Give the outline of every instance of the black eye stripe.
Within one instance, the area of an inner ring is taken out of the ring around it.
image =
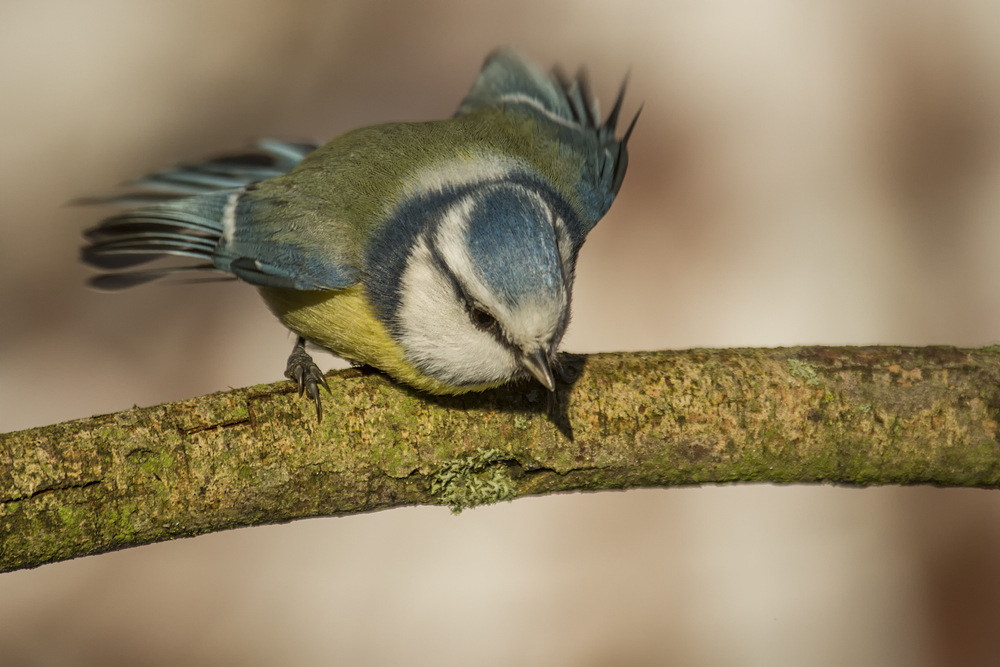
[[[443,275],[447,277],[452,285],[456,295],[463,300],[469,313],[470,319],[475,326],[487,333],[491,334],[498,343],[509,350],[514,354],[520,354],[519,348],[508,340],[504,330],[494,316],[480,306],[476,305],[476,301],[467,293],[461,283],[448,266],[435,244],[429,244],[431,257]],[[485,326],[477,322],[476,314],[477,312],[488,317],[491,323]]]
[[[456,295],[463,300],[472,322],[478,328],[492,334],[501,344],[510,347],[497,320],[486,310],[480,306],[476,305],[476,301],[468,293],[465,288],[447,264],[436,245],[430,243],[430,251],[432,259],[442,274],[447,277],[453,288]],[[477,314],[484,316],[490,321],[483,320],[480,322]]]

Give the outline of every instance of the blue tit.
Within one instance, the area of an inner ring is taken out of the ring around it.
[[[314,400],[321,419],[318,385],[327,384],[305,348],[307,341],[355,363],[374,367],[415,388],[438,395],[480,391],[532,376],[553,392],[555,354],[568,324],[576,261],[587,234],[607,212],[621,186],[627,167],[627,143],[639,113],[621,138],[615,137],[625,85],[604,123],[583,71],[573,81],[555,72],[549,77],[509,49],[490,54],[473,86],[452,118],[440,121],[375,125],[351,131],[322,146],[263,141],[251,152],[153,174],[136,182],[137,191],[99,201],[127,206],[125,210],[86,232],[82,261],[106,272],[91,279],[93,287],[117,290],[181,272],[210,271],[225,273],[256,286],[268,307],[298,337],[285,374]],[[185,264],[135,268],[152,260],[190,258]]]

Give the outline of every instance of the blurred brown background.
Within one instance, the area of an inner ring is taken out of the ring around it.
[[[578,351],[810,344],[988,344],[1000,339],[1000,3],[748,0],[727,2],[391,1],[340,2],[199,0],[170,2],[2,0],[0,21],[0,432],[279,379],[293,341],[244,285],[152,286],[116,296],[90,292],[76,258],[80,232],[100,215],[63,204],[163,166],[235,148],[258,136],[323,140],[362,124],[447,117],[470,86],[486,53],[498,44],[512,44],[546,66],[587,64],[606,108],[625,70],[632,69],[628,109],[647,104],[632,141],[630,171],[615,207],[591,236],[580,258],[574,320],[563,348]],[[578,495],[523,500],[452,516],[444,508],[419,508],[229,532],[0,575],[0,666],[99,665],[535,665],[574,666],[995,665],[1000,663],[1000,493],[962,490],[731,487]]]

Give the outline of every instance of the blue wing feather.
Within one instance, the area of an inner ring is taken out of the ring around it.
[[[583,69],[572,80],[556,68],[549,77],[511,50],[501,48],[488,57],[477,80],[455,114],[460,115],[485,107],[500,107],[516,112],[531,114],[541,122],[549,124],[561,144],[583,156],[586,165],[580,181],[580,196],[591,207],[588,231],[607,212],[622,184],[628,164],[627,143],[638,116],[638,111],[625,134],[619,139],[616,135],[627,79],[623,82],[611,112],[602,124],[599,104],[591,93],[587,74]]]

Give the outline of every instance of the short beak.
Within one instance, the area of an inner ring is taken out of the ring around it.
[[[533,353],[525,354],[521,359],[522,365],[550,392],[555,390],[555,384],[550,362],[548,357],[543,350],[539,350]]]

